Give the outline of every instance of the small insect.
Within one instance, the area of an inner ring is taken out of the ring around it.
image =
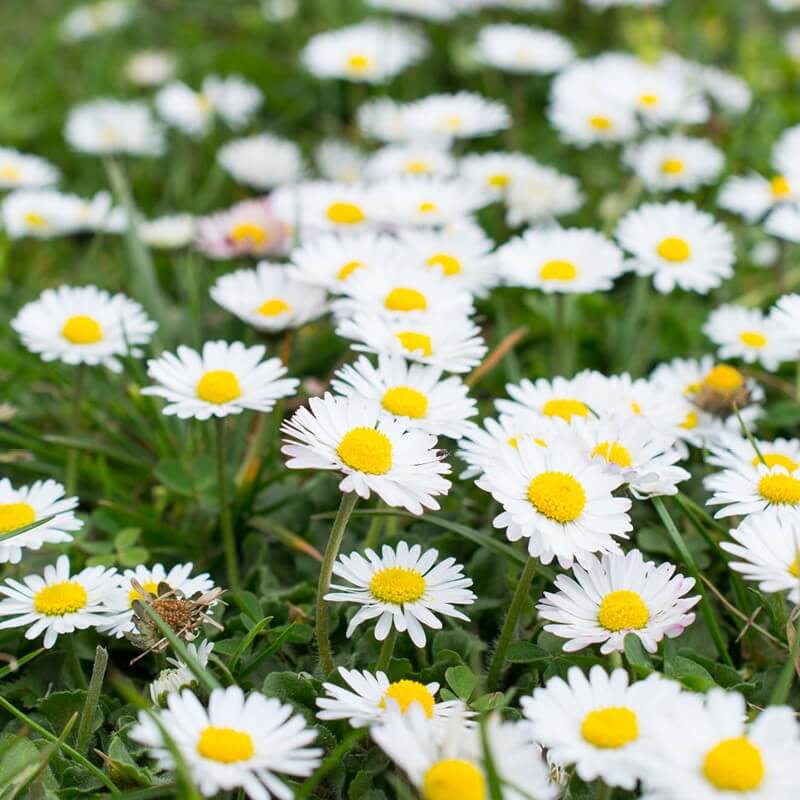
[[[151,652],[162,652],[168,647],[168,641],[144,607],[146,606],[155,611],[180,639],[186,642],[194,641],[203,625],[208,624],[222,631],[224,627],[208,615],[209,609],[218,602],[225,589],[217,587],[206,593],[197,593],[190,597],[185,597],[183,593],[164,582],[159,583],[154,594],[146,590],[136,579],[132,577],[131,586],[141,596],[132,602],[136,632],[125,633],[126,638],[136,647],[144,651],[130,662],[132,664]]]

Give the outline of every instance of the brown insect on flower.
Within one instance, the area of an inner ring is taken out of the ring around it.
[[[720,418],[724,419],[734,414],[736,409],[742,409],[750,403],[750,393],[745,376],[738,370],[723,363],[714,367],[697,387],[691,395],[691,401],[700,409]]]
[[[162,652],[168,647],[168,641],[146,610],[146,606],[158,614],[180,639],[190,643],[196,639],[202,626],[207,624],[223,631],[223,626],[208,615],[210,608],[218,602],[225,589],[217,587],[205,593],[197,593],[188,598],[165,582],[159,583],[154,594],[145,589],[134,577],[130,584],[140,596],[132,602],[136,632],[125,633],[126,638],[136,647],[145,651],[131,661],[131,665],[150,652]]]

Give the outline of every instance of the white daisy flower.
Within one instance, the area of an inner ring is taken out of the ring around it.
[[[706,460],[708,464],[726,469],[737,469],[742,465],[756,466],[761,460],[754,450],[752,443],[740,433],[729,432],[720,437],[718,441],[711,445]],[[757,447],[767,466],[782,466],[791,471],[800,467],[800,440],[779,438],[771,441],[755,439]]]
[[[720,150],[705,140],[688,137],[678,134],[668,136],[650,138],[640,143],[628,145],[623,154],[623,161],[642,181],[650,191],[668,191],[681,190],[691,193],[701,186],[713,183],[724,167],[724,156]]]
[[[663,204],[648,203],[626,214],[618,225],[616,236],[620,244],[632,257],[631,265],[638,275],[653,276],[654,287],[661,293],[667,293],[676,288],[705,294],[732,276],[735,256],[732,236],[726,227],[691,203],[674,202]]]
[[[730,535],[734,542],[720,542],[721,548],[740,560],[730,562],[728,566],[735,571],[742,574],[746,580],[757,582],[762,593],[785,593],[789,601],[795,605],[800,601],[800,516],[782,517],[770,510],[760,514],[748,516],[738,527],[731,530]]]
[[[450,466],[442,460],[442,452],[435,449],[436,437],[419,430],[408,430],[403,422],[384,413],[374,404],[358,396],[338,397],[326,393],[324,397],[311,397],[308,402],[309,408],[301,407],[281,428],[286,437],[281,451],[288,457],[287,466],[292,469],[319,469],[340,471],[345,475],[339,485],[341,492],[354,492],[366,500],[373,491],[390,506],[406,508],[412,514],[422,514],[423,508],[438,509],[437,495],[447,494],[451,484],[443,475],[449,474]]]
[[[148,50],[139,51],[132,54],[125,64],[124,73],[127,80],[137,86],[150,88],[160,86],[172,78],[175,73],[177,62],[175,57],[172,53],[161,50]]]
[[[750,800],[789,800],[800,793],[800,778],[796,766],[800,758],[800,733],[793,709],[785,706],[770,706],[748,724],[748,707],[741,694],[713,689],[705,695],[685,692],[652,713],[655,722],[638,760],[643,782],[643,800],[730,800],[735,797]]]
[[[735,469],[724,469],[707,477],[704,481],[706,489],[713,493],[706,505],[724,506],[715,513],[716,518],[757,514],[771,509],[779,520],[790,520],[800,512],[800,466],[790,469],[779,463],[768,467],[759,460],[756,464],[741,464]]]
[[[62,554],[54,564],[46,566],[42,575],[27,575],[21,582],[9,577],[0,588],[0,594],[5,596],[0,605],[0,629],[26,628],[25,638],[31,640],[44,633],[43,648],[52,649],[59,635],[102,625],[108,620],[107,611],[104,602],[116,586],[116,570],[99,566],[86,568],[71,577],[69,558]]]
[[[399,355],[409,360],[432,365],[452,373],[466,373],[478,365],[485,354],[487,349],[478,327],[468,316],[457,316],[442,318],[426,314],[415,315],[414,320],[391,319],[379,314],[358,313],[353,318],[341,320],[336,329],[337,335],[355,342],[352,346],[355,351]]]
[[[243,269],[220,276],[210,290],[211,298],[221,306],[258,330],[272,332],[300,327],[325,313],[327,309],[326,293],[323,289],[296,281],[281,264],[275,264],[264,261],[259,263],[255,269]]]
[[[392,628],[401,633],[407,632],[415,647],[424,647],[426,643],[425,627],[440,630],[443,625],[437,614],[467,621],[468,617],[455,607],[461,605],[471,605],[478,598],[470,589],[473,580],[463,575],[463,567],[452,558],[437,562],[438,550],[430,548],[424,551],[418,544],[409,547],[405,541],[400,541],[395,548],[384,545],[379,555],[370,549],[339,556],[333,567],[333,575],[347,583],[331,583],[331,591],[325,597],[325,601],[355,603],[361,606],[349,622],[346,634],[349,639],[361,623],[377,618],[374,634],[377,641],[384,641]]]
[[[375,227],[378,221],[374,190],[362,184],[349,184],[326,181],[306,181],[291,187],[280,188],[271,195],[271,201],[279,218],[303,239],[324,233],[337,232],[350,234],[369,231]]]
[[[259,4],[262,14],[267,21],[272,22],[284,22],[293,18],[297,15],[299,8],[299,0],[262,0]]]
[[[454,18],[458,12],[458,0],[368,0],[368,5],[373,8],[407,15],[437,22],[445,22]]]
[[[547,565],[555,558],[563,568],[569,568],[576,558],[581,564],[587,555],[594,552],[619,552],[619,546],[613,537],[627,538],[626,533],[633,529],[628,512],[632,504],[628,498],[614,497],[612,493],[623,484],[622,477],[611,473],[598,462],[589,460],[567,437],[545,447],[528,438],[519,438],[516,448],[505,448],[499,452],[496,461],[486,465],[479,487],[490,493],[504,509],[493,521],[494,528],[505,529],[507,538],[511,541],[528,538],[528,553]]]
[[[523,168],[519,174],[515,174],[508,187],[505,200],[508,208],[507,223],[513,227],[525,224],[536,224],[549,221],[577,210],[583,205],[585,199],[578,181],[573,176],[566,175],[551,167],[535,164]]]
[[[555,293],[582,294],[611,289],[614,280],[625,271],[622,253],[617,246],[600,233],[590,229],[566,228],[532,229],[506,243],[496,252],[500,272],[506,284],[538,289],[548,294]]]
[[[178,658],[167,657],[166,660],[171,666],[161,670],[156,678],[149,685],[149,692],[152,703],[156,706],[161,705],[168,695],[178,693],[185,688],[192,688],[197,683],[197,679],[186,664]],[[205,640],[198,645],[194,643],[187,643],[186,647],[189,653],[200,666],[205,668],[215,643]]]
[[[428,142],[434,137],[417,136],[416,132],[409,129],[409,118],[413,103],[400,103],[386,97],[379,97],[363,103],[357,110],[356,119],[359,130],[364,137],[390,143],[408,143],[420,140]]]
[[[322,684],[326,695],[315,700],[319,709],[317,718],[324,721],[347,719],[353,728],[370,726],[383,720],[393,709],[404,715],[412,706],[417,705],[423,710],[425,716],[443,729],[454,713],[461,713],[463,707],[460,701],[435,701],[440,685],[435,682],[427,684],[407,679],[391,682],[385,673],[354,670],[339,667],[339,673],[347,688],[328,682]]]
[[[676,431],[687,415],[685,398],[677,398],[665,393],[648,379],[642,378],[634,380],[628,373],[606,377],[601,418],[611,415],[624,415],[632,411],[637,416],[647,421],[656,430],[671,437],[674,442],[677,435]],[[602,382],[597,378],[598,385]]]
[[[172,770],[175,766],[173,755],[163,736],[161,725],[179,752],[195,784],[206,798],[240,788],[253,800],[269,800],[273,797],[290,800],[294,793],[276,773],[297,777],[309,776],[320,763],[321,749],[309,747],[316,737],[316,731],[289,705],[252,691],[247,697],[238,685],[212,690],[206,709],[191,691],[185,689],[179,694],[170,694],[167,699],[167,708],[158,712],[159,725],[146,711],[139,711],[138,724],[131,729],[129,737],[147,746],[161,769]]]
[[[773,321],[759,310],[726,304],[722,304],[712,311],[702,329],[704,334],[719,347],[719,356],[724,359],[739,358],[748,364],[757,362],[770,371],[776,371],[782,362],[793,360],[796,353],[790,342],[780,336]]]
[[[749,222],[758,222],[772,209],[780,207],[787,203],[796,203],[800,198],[800,175],[795,174],[789,177],[782,175],[775,175],[770,180],[754,172],[744,176],[733,176],[727,179],[721,188],[717,200],[718,207],[737,214]],[[773,228],[779,227],[774,220],[766,226],[768,232],[779,235]],[[774,217],[780,222],[781,216],[771,215],[770,220]]]
[[[31,485],[14,488],[8,478],[1,478],[0,483],[0,535],[5,537],[17,530],[52,516],[52,519],[26,532],[0,540],[0,563],[20,563],[24,549],[39,550],[43,544],[69,542],[73,539],[72,532],[82,529],[83,522],[74,515],[79,502],[77,497],[64,497],[65,491],[64,486],[52,480],[37,481]]]
[[[489,193],[492,199],[501,199],[505,197],[513,181],[528,170],[538,166],[534,159],[521,153],[509,152],[487,152],[489,153],[469,154],[462,158],[459,163],[459,172],[462,178]]]
[[[480,30],[474,48],[476,58],[484,64],[505,71],[517,74],[527,74],[544,75],[559,71],[574,59],[575,55],[572,45],[564,38],[550,31],[518,24],[501,23],[485,26]]]
[[[0,214],[6,234],[12,239],[27,237],[39,239],[47,239],[89,231],[103,230],[109,232],[123,230],[127,224],[125,212],[113,208],[110,195],[102,191],[89,201],[76,195],[63,193],[52,189],[24,189],[11,192],[4,198],[0,207]]]
[[[61,174],[57,168],[44,159],[37,156],[24,154],[10,148],[0,147],[0,190],[7,189],[38,189],[47,187],[57,183]]]
[[[135,5],[128,0],[97,0],[97,1],[77,6],[69,11],[60,24],[59,30],[62,41],[72,44],[91,37],[103,32],[122,28],[129,24],[133,17]]]
[[[181,81],[173,81],[162,88],[155,96],[155,106],[160,117],[169,125],[192,137],[201,138],[208,132],[214,117],[218,117],[230,127],[236,129],[243,127],[251,120],[263,102],[263,95],[256,86],[237,75],[233,75],[222,78],[212,74],[203,80],[200,91],[195,91]]]
[[[92,285],[81,287],[62,286],[44,291],[38,299],[25,305],[11,322],[11,326],[20,336],[25,347],[47,362],[57,360],[69,365],[86,364],[94,366],[100,364],[115,372],[121,371],[122,367],[119,357],[127,355],[137,357],[143,354],[138,346],[148,343],[157,326],[146,315],[141,305],[122,294],[113,295]]]
[[[468,397],[468,387],[457,377],[452,376],[442,380],[442,369],[417,363],[408,363],[399,356],[381,355],[376,366],[362,355],[354,364],[344,366],[335,373],[331,386],[335,392],[347,397],[357,395],[369,400],[385,412],[399,419],[410,429],[418,429],[437,436],[457,438],[469,432],[474,425],[468,419],[477,414],[476,401]]]
[[[490,796],[487,754],[484,750],[483,736],[487,744],[495,777],[500,785],[500,800],[555,800],[560,790],[552,783],[550,773],[539,748],[531,738],[529,726],[522,722],[504,722],[496,714],[489,717],[483,730],[469,723],[464,714],[454,714],[443,733],[427,719],[422,709],[414,707],[405,714],[387,714],[381,722],[371,728],[370,733],[377,744],[407,775],[411,782],[426,800],[481,800]]]
[[[301,58],[307,70],[317,78],[336,79],[374,84],[384,83],[421,59],[427,52],[427,43],[420,33],[414,29],[398,23],[368,20],[363,22],[335,30],[326,31],[312,36],[301,53]]]
[[[794,125],[783,131],[773,146],[771,163],[779,174],[795,174],[800,171],[800,125]]]
[[[364,178],[377,181],[388,178],[406,175],[435,175],[445,177],[453,175],[456,169],[456,161],[444,147],[426,144],[410,143],[386,146],[373,153],[366,161],[364,167]]]
[[[157,383],[142,389],[141,394],[160,397],[168,401],[162,413],[184,419],[193,418],[201,420],[238,414],[246,410],[270,412],[279,398],[291,396],[296,390],[300,382],[293,378],[283,378],[287,371],[279,358],[263,359],[267,349],[261,345],[249,347],[240,342],[211,341],[204,344],[201,353],[185,346],[178,346],[176,354],[166,352],[156,359],[149,360],[147,366],[148,376]]]
[[[640,551],[635,549],[626,554],[604,554],[601,559],[591,556],[587,557],[583,565],[574,565],[572,569],[574,578],[561,574],[554,579],[557,592],[545,592],[537,608],[540,617],[549,621],[544,630],[568,641],[563,646],[564,652],[574,652],[602,642],[600,652],[604,655],[617,651],[623,652],[627,634],[634,634],[648,652],[655,653],[663,637],[675,638],[694,622],[695,614],[689,611],[700,601],[700,596],[684,597],[695,585],[695,580],[675,573],[675,566],[666,562],[657,566],[652,562],[645,562]]]
[[[121,101],[110,98],[99,98],[73,107],[68,114],[64,135],[69,145],[80,152],[96,155],[121,154],[139,156],[157,156],[163,154],[165,147],[164,132],[145,103],[137,101]]]
[[[262,133],[256,135],[232,140],[223,145],[217,152],[217,161],[238,183],[260,190],[268,190],[281,185],[298,181],[303,174],[303,161],[300,149],[294,142],[268,133]]]
[[[136,580],[141,587],[151,594],[157,596],[159,584],[166,583],[173,590],[188,598],[198,593],[205,593],[213,588],[214,584],[207,572],[192,577],[193,563],[177,564],[167,571],[162,564],[158,563],[151,567],[140,565],[133,569],[128,569],[118,578],[116,590],[109,594],[105,602],[110,618],[100,629],[109,635],[119,638],[125,633],[135,630],[133,606],[134,601],[143,599],[142,595],[133,586],[132,580]]]
[[[314,161],[321,177],[331,181],[342,183],[353,183],[362,179],[366,157],[358,148],[344,140],[328,139],[321,142],[314,151]]]
[[[685,60],[683,64],[689,68],[689,83],[696,82],[702,91],[725,112],[733,114],[742,114],[751,106],[753,94],[746,81],[740,77],[713,66],[709,66]],[[677,57],[667,55],[664,60]]]
[[[422,140],[437,139],[444,140],[474,138],[493,134],[511,127],[511,118],[506,106],[498,101],[488,99],[476,93],[463,91],[453,94],[432,94],[412,103],[407,108],[405,123],[408,137],[413,140]]]
[[[790,205],[782,205],[775,209],[767,218],[764,224],[764,230],[772,236],[791,242],[796,243],[800,242],[800,204],[795,202]],[[775,259],[771,261],[774,263]]]
[[[799,10],[800,6],[800,0],[768,0],[768,5],[775,10],[783,12]]]
[[[277,215],[270,198],[264,197],[242,201],[227,209],[197,219],[197,233],[196,248],[212,259],[228,259],[244,256],[262,257],[271,253],[283,253],[287,249],[289,228]]]
[[[196,224],[195,219],[191,214],[171,214],[148,220],[140,221],[138,225],[138,232],[144,242],[149,246],[155,249],[175,250],[187,247],[194,241]]]
[[[628,674],[620,668],[609,674],[598,664],[591,668],[588,678],[577,666],[569,667],[567,681],[555,676],[542,687],[536,689],[531,697],[523,697],[520,702],[525,716],[533,725],[533,738],[548,750],[550,760],[561,767],[574,764],[577,775],[586,783],[600,778],[608,785],[633,790],[639,777],[638,760],[646,743],[662,725],[663,714],[680,697],[680,685],[655,673],[629,686]]]
[[[468,9],[477,10],[481,8],[497,8],[521,11],[541,11],[552,10],[556,5],[556,0],[460,0],[461,4]]]
[[[797,357],[800,357],[800,294],[789,294],[780,297],[770,312],[769,319],[774,324],[777,334],[792,346]]]

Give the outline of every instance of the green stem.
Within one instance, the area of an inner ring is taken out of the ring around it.
[[[321,782],[332,772],[340,766],[343,758],[356,744],[367,736],[368,728],[359,728],[353,730],[343,738],[337,747],[325,758],[320,766],[295,792],[295,800],[303,800],[308,797]]]
[[[392,626],[386,638],[383,642],[376,666],[376,672],[387,672],[390,665],[395,647],[397,636],[397,630]]]
[[[615,650],[610,653],[609,658],[610,663],[612,670],[617,669],[624,669],[623,658],[621,652]]]
[[[75,632],[63,635],[66,653],[69,666],[78,688],[87,689],[87,684],[86,679],[78,657],[74,639]]]
[[[695,588],[701,596],[701,609],[709,631],[720,656],[727,665],[735,668],[722,635],[712,606],[701,577],[699,570],[693,557],[661,497],[653,497],[652,502],[657,513],[668,532],[675,547],[695,580]]]
[[[72,406],[72,424],[73,434],[76,439],[80,437],[81,425],[81,414],[82,396],[86,369],[84,364],[78,364],[75,380],[73,387]],[[77,488],[77,483],[80,452],[78,448],[68,448],[65,472],[65,492],[67,497],[75,496]]]
[[[43,727],[17,708],[2,696],[0,696],[0,706],[48,741],[57,745],[60,750],[85,769],[92,773],[112,794],[116,795],[121,792],[105,773],[89,761],[80,753]]]
[[[76,749],[82,753],[86,753],[88,747],[92,724],[101,692],[108,660],[108,653],[104,648],[98,645],[96,650],[93,668],[79,724],[76,743]]]
[[[613,792],[613,788],[605,783],[601,783],[598,788],[597,795],[597,800],[611,800]]]
[[[231,511],[228,501],[226,475],[226,459],[224,419],[218,418],[216,422],[217,447],[218,503],[223,544],[230,587],[235,591],[239,585],[239,575],[236,543],[232,523]]]
[[[788,698],[795,679],[797,660],[800,653],[800,615],[798,615],[796,625],[794,630],[795,634],[794,640],[791,644],[790,652],[777,681],[770,696],[769,705],[780,705],[785,704]]]
[[[519,579],[503,625],[487,678],[487,687],[489,691],[495,691],[502,673],[506,653],[513,637],[520,614],[525,601],[528,597],[530,586],[536,571],[537,561],[529,555]]]
[[[374,515],[371,521],[364,544],[364,549],[375,549],[379,540],[381,530],[384,520],[380,515]],[[384,504],[379,504],[378,508],[383,508]]]
[[[757,443],[749,429],[742,418],[737,404],[733,403],[733,409],[743,435],[748,441],[753,449],[758,460],[763,466],[768,466],[766,461]]]
[[[353,492],[342,494],[340,503],[326,547],[320,572],[317,590],[316,607],[316,634],[321,670],[326,674],[330,673],[334,668],[329,636],[329,624],[328,605],[324,598],[329,590],[334,563],[338,554],[350,516],[358,500],[358,496]]]

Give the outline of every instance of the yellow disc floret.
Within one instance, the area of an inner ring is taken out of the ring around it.
[[[428,410],[428,398],[421,392],[408,386],[397,386],[389,389],[384,394],[381,402],[384,409],[390,413],[399,416],[404,416],[418,419],[425,418]]]
[[[758,485],[758,491],[762,498],[772,504],[787,505],[797,505],[800,501],[800,479],[784,473],[779,472],[767,474],[760,478]]]
[[[76,315],[67,319],[62,328],[61,333],[62,337],[73,344],[82,345],[95,344],[103,339],[103,334],[101,325],[92,317],[85,315]]]
[[[437,253],[428,258],[427,263],[429,267],[440,267],[445,276],[453,276],[461,273],[462,269],[460,261],[453,256],[445,253]]]
[[[384,305],[386,309],[393,311],[405,312],[414,311],[423,311],[427,309],[427,302],[424,294],[416,289],[405,287],[397,287],[390,291],[384,299]]]
[[[424,357],[430,357],[433,353],[432,341],[429,335],[422,333],[411,331],[403,331],[395,334],[395,336],[403,348],[408,352],[421,352]]]
[[[629,708],[622,706],[616,707],[612,706],[591,711],[584,719],[581,728],[582,737],[588,742],[598,748],[605,749],[617,749],[637,739],[639,734],[637,717],[635,712]]]
[[[360,223],[364,221],[366,216],[363,210],[357,205],[353,203],[341,202],[334,202],[328,208],[326,213],[329,220],[335,224],[348,225],[352,225]]]
[[[255,751],[252,737],[248,732],[226,727],[207,726],[203,731],[197,743],[197,752],[203,757],[220,763],[229,764],[249,760],[253,756]]]
[[[402,713],[406,712],[412,703],[418,703],[423,709],[428,718],[432,718],[435,702],[434,697],[424,684],[411,680],[400,680],[389,685],[380,703],[380,708],[386,708],[386,700],[393,700],[397,705]]]
[[[383,433],[372,428],[364,427],[357,427],[350,430],[342,439],[337,448],[337,455],[347,466],[355,470],[369,474],[380,475],[387,473],[392,465],[393,446],[391,440]]]
[[[553,399],[546,402],[542,408],[542,412],[545,416],[552,417],[559,417],[569,422],[573,416],[586,417],[589,415],[589,409],[587,405],[581,401],[576,399],[565,398],[563,399]]]
[[[750,792],[756,790],[762,783],[765,773],[765,767],[759,748],[753,744],[745,737],[737,737],[721,741],[706,754],[703,764],[703,774],[714,787],[722,791]]]
[[[33,603],[35,611],[40,614],[47,616],[62,616],[80,611],[86,606],[88,598],[87,592],[83,585],[75,581],[63,581],[46,586],[35,593]]]
[[[291,310],[291,306],[284,300],[279,298],[270,298],[265,301],[258,307],[257,312],[259,314],[266,317],[273,317],[287,312]]]
[[[221,405],[232,401],[240,397],[242,393],[238,378],[233,372],[226,370],[212,370],[203,374],[196,386],[196,392],[199,399],[212,404]]]
[[[337,279],[340,281],[345,281],[356,271],[367,266],[362,261],[354,260],[347,263],[340,268],[337,273]]]
[[[604,597],[600,605],[598,613],[598,621],[604,629],[615,632],[623,630],[638,630],[644,628],[649,620],[649,611],[641,596],[636,592],[629,590],[617,590],[611,592]]]
[[[592,456],[600,456],[609,463],[625,468],[631,467],[633,463],[630,451],[623,445],[618,442],[603,441],[597,444],[592,451]]]
[[[369,589],[374,598],[382,602],[397,605],[416,602],[424,595],[426,588],[426,580],[418,570],[404,567],[388,567],[376,571],[370,580]]]
[[[31,524],[36,520],[36,514],[34,508],[27,503],[22,502],[16,503],[0,503],[0,533],[9,533]]]
[[[739,391],[745,385],[745,379],[743,374],[735,368],[725,364],[721,364],[714,367],[703,379],[703,385],[721,394],[727,395],[731,395]]]
[[[739,339],[745,346],[757,349],[760,349],[766,346],[768,342],[767,337],[762,333],[755,331],[744,331],[739,334]]]
[[[447,759],[435,763],[425,774],[423,779],[422,794],[424,800],[486,800],[486,789],[485,780],[481,771],[474,763],[461,759]]]
[[[681,263],[687,261],[691,255],[691,248],[687,241],[679,237],[666,237],[657,245],[657,254],[667,261],[674,263]]]
[[[240,246],[263,247],[268,243],[269,239],[268,233],[263,226],[257,223],[248,221],[244,221],[236,224],[232,227],[229,236],[233,243]]]
[[[684,163],[681,159],[673,157],[674,158],[669,158],[663,161],[660,168],[662,173],[666,175],[677,175],[683,173],[685,169]]]
[[[542,265],[539,272],[540,279],[545,280],[567,282],[574,281],[578,275],[578,271],[576,265],[570,261],[560,260],[549,260]]]
[[[547,471],[539,474],[531,480],[528,487],[527,496],[532,505],[542,514],[550,519],[563,524],[572,522],[579,518],[586,504],[586,493],[580,482],[570,474],[556,471]]]

